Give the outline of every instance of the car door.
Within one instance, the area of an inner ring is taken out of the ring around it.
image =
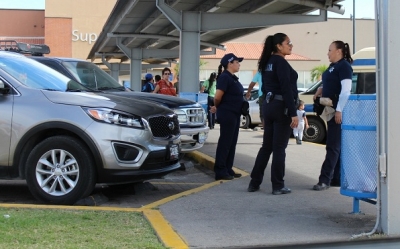
[[[4,79],[1,75],[1,70],[0,72],[0,166],[9,166],[10,143],[12,134],[12,118],[14,98],[14,92],[10,86]]]

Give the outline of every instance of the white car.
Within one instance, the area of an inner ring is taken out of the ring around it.
[[[258,125],[262,124],[260,117],[259,106],[259,100],[258,87],[257,89],[256,87],[252,89],[250,99],[248,100],[249,104],[249,115],[245,116],[241,114],[241,121],[240,128],[244,128],[244,129],[257,127]],[[247,92],[248,86],[244,86],[244,96],[245,96]]]

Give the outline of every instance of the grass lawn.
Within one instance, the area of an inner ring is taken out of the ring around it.
[[[160,242],[149,224],[142,214],[137,212],[90,211],[62,210],[5,208],[0,208],[0,248],[64,248],[94,248],[98,249],[107,248],[127,248],[131,249],[154,248],[165,248]]]

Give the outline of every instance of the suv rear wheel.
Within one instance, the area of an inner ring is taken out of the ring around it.
[[[95,180],[94,163],[88,149],[78,140],[74,138],[66,136],[55,136],[44,140],[34,147],[28,157],[26,167],[26,178],[29,189],[34,197],[43,201],[58,204],[73,204],[80,199],[87,196],[93,191],[95,184]]]

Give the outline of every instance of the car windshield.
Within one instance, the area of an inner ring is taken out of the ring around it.
[[[113,78],[111,76],[96,65],[92,63],[84,61],[64,61],[63,64],[67,69],[80,83],[89,88],[99,90],[121,89],[122,90],[125,88],[121,85]]]
[[[321,85],[321,81],[319,81],[317,82],[312,85],[305,91],[306,93],[311,92],[315,90],[317,89],[315,88],[317,88]]]
[[[85,91],[88,90],[77,82],[73,81],[56,71],[38,62],[32,60],[24,56],[16,55],[8,55],[6,56],[0,56],[0,68],[5,71],[17,80],[22,84],[29,87],[37,89],[42,89],[54,91]]]

